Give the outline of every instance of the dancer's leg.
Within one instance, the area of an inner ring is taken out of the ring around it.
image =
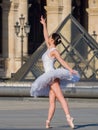
[[[50,90],[49,95],[49,105],[48,118],[46,121],[46,128],[49,128],[50,126],[50,122],[54,114],[56,106],[56,97],[54,92],[51,88]]]
[[[56,98],[55,94],[52,89],[50,89],[49,96],[49,109],[48,116],[48,120],[51,120],[54,114],[56,106]]]
[[[51,88],[54,92],[57,98],[61,104],[62,107],[64,111],[68,122],[71,128],[74,128],[73,119],[74,118],[71,118],[68,105],[67,101],[64,97],[59,85],[59,81],[57,78],[51,86]]]
[[[70,114],[68,105],[67,101],[64,97],[59,85],[59,81],[57,80],[55,80],[53,84],[52,83],[51,88],[55,94],[57,98],[61,104],[62,107],[66,115]]]

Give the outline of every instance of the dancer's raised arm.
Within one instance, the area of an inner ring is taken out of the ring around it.
[[[40,22],[43,26],[43,31],[45,40],[47,47],[49,47],[48,40],[49,36],[48,31],[46,25],[45,18],[44,20],[43,16],[41,16]]]

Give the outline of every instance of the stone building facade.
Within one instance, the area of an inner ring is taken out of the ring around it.
[[[4,77],[9,78],[11,77],[13,73],[17,72],[17,71],[21,66],[21,55],[26,58],[35,51],[38,46],[43,42],[42,28],[39,21],[40,21],[40,16],[42,15],[47,18],[47,26],[50,34],[51,33],[55,30],[55,29],[62,21],[68,14],[72,13],[77,20],[82,24],[89,33],[91,36],[95,31],[97,37],[98,32],[98,25],[97,27],[98,19],[98,0],[0,0],[0,14],[1,18],[0,25],[0,67],[1,74],[0,72],[0,77]],[[22,48],[21,43],[21,38],[16,36],[14,27],[17,21],[19,22],[19,19],[22,13],[25,18],[25,22],[29,22],[31,28],[30,33],[28,37],[24,37],[23,46],[23,52],[21,52]],[[96,41],[98,41],[98,36],[97,38],[96,36]]]

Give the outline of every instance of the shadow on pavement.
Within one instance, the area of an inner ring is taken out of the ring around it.
[[[97,126],[98,128],[98,124],[97,123],[95,124],[87,124],[79,125],[75,125],[75,129],[83,128],[88,127],[96,127]]]
[[[0,128],[0,130],[47,130],[44,128],[7,128],[9,129],[5,128]],[[87,127],[88,130],[88,127],[96,127],[97,126],[98,128],[98,124],[97,123],[95,124],[87,124],[79,125],[75,125],[75,128],[73,129],[82,129],[83,127],[83,130]],[[68,126],[59,126],[57,127],[53,127],[49,129],[51,130],[55,130],[66,129],[64,128],[69,129],[71,128]]]

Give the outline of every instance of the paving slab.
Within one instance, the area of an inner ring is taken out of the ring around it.
[[[20,98],[10,97],[0,97],[0,130],[45,130],[45,120],[47,119],[48,105],[48,98],[30,98],[24,97]],[[80,130],[98,130],[98,99],[79,99],[67,98],[69,105],[71,113],[71,114],[75,119],[75,129]],[[71,130],[71,129],[68,125],[63,111],[58,101],[57,102],[57,108],[53,119],[51,123],[52,128],[50,129],[53,130]]]

